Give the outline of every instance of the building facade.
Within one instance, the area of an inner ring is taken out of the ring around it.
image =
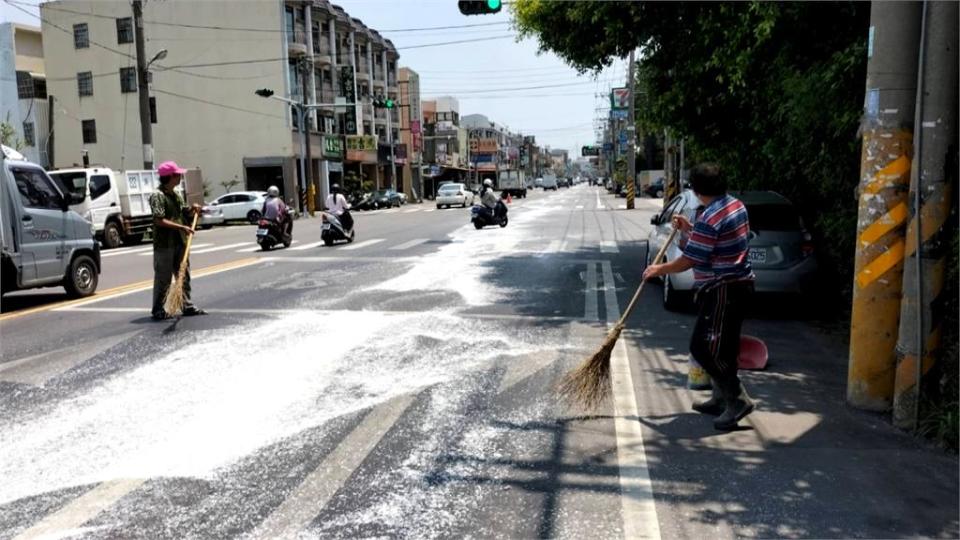
[[[422,174],[423,158],[423,119],[420,90],[420,77],[414,70],[402,66],[399,71],[400,107],[400,134],[401,142],[407,153],[406,162],[403,166],[402,177],[411,179],[404,186],[405,192],[410,200],[419,200],[423,195],[423,178]]]
[[[468,132],[461,124],[458,100],[451,96],[442,96],[424,102],[425,119],[424,156],[427,182],[425,186],[428,196],[433,196],[439,183],[450,181],[472,183],[469,174],[469,145]]]
[[[49,156],[50,143],[49,134],[49,109],[42,37],[40,28],[14,23],[2,23],[0,27],[0,122],[8,124],[12,130],[12,144],[20,147],[20,151],[27,159],[44,167],[50,167]]]
[[[143,17],[148,59],[166,50],[149,68],[151,117],[155,162],[173,159],[183,166],[200,168],[213,196],[223,192],[232,181],[256,191],[277,184],[286,199],[305,202],[309,192],[319,206],[332,182],[342,182],[347,171],[386,183],[392,170],[379,148],[399,139],[399,117],[390,126],[384,112],[374,113],[371,99],[376,95],[398,97],[397,74],[398,53],[391,43],[327,0],[288,0],[275,2],[235,2],[226,10],[221,2],[144,2]],[[50,93],[57,97],[55,165],[63,167],[79,162],[84,151],[93,162],[120,169],[141,169],[144,160],[140,137],[134,35],[130,3],[83,0],[59,0],[41,4]],[[296,108],[254,95],[254,90],[265,88],[297,102],[315,104],[306,117],[311,188],[300,176],[302,132]]]

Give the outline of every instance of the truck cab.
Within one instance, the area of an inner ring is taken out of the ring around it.
[[[157,189],[158,180],[154,171],[131,171],[121,172],[102,167],[60,169],[49,172],[50,176],[57,180],[70,191],[74,201],[71,208],[92,223],[96,231],[96,235],[105,248],[115,248],[122,244],[129,245],[139,244],[152,226],[152,216],[149,204],[149,195]]]
[[[71,297],[89,296],[95,292],[101,268],[99,245],[95,239],[92,225],[80,215],[69,208],[74,201],[72,195],[37,165],[29,162],[15,150],[2,145],[0,149],[0,295],[17,290],[62,285]]]

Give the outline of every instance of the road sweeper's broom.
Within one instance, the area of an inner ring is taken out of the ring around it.
[[[595,408],[606,399],[610,392],[610,360],[612,351],[620,335],[640,296],[646,281],[642,280],[631,301],[617,323],[608,333],[605,340],[599,349],[590,357],[573,370],[566,374],[559,384],[559,393],[566,401],[578,404],[587,409]],[[657,264],[665,254],[667,248],[672,242],[678,231],[674,229],[653,260],[651,264]]]
[[[179,315],[182,311],[184,298],[183,297],[183,282],[185,275],[190,251],[194,234],[188,235],[184,252],[179,266],[179,270],[175,280],[168,290],[165,298],[164,307],[165,313],[169,316]],[[195,212],[191,230],[195,231],[199,217],[199,212]]]

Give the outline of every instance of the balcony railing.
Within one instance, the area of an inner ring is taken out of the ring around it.
[[[287,31],[288,38],[291,43],[295,43],[301,45],[306,45],[306,34],[303,29],[298,27],[291,30],[288,26]]]

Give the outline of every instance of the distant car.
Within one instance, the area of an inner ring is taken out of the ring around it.
[[[642,189],[647,196],[657,198],[663,198],[665,191],[665,180],[663,177],[659,177],[650,184]]]
[[[569,188],[570,186],[570,179],[568,178],[558,178],[557,184],[559,188],[560,187]]]
[[[811,291],[818,269],[811,236],[807,231],[794,205],[780,194],[770,191],[747,191],[730,193],[741,200],[747,208],[750,225],[750,236],[748,256],[756,276],[755,288],[758,293],[775,293],[799,296]],[[678,213],[683,213],[693,222],[700,202],[691,190],[685,190],[667,205],[662,212],[651,219],[654,229],[649,235],[648,263],[672,231],[671,219]],[[663,304],[667,310],[681,309],[689,303],[694,283],[692,270],[681,273],[665,276],[663,283]],[[681,254],[677,238],[667,250],[666,260],[673,260]]]
[[[535,179],[534,184],[535,187],[542,187],[543,185],[543,178],[541,177],[539,177]]]
[[[378,190],[372,193],[372,199],[376,208],[395,207],[401,206],[402,202],[400,194],[396,191],[392,189],[386,189],[384,190]]]
[[[403,192],[398,192],[399,196],[400,196],[401,202],[402,205],[407,204],[408,200],[408,199],[407,195]]]
[[[202,208],[199,224],[203,228],[207,228],[230,221],[244,220],[250,223],[255,223],[259,221],[266,196],[266,192],[254,191],[228,193],[220,196]]]
[[[465,208],[469,205],[473,205],[475,200],[475,194],[467,189],[464,183],[449,183],[441,186],[437,193],[436,202],[436,206],[438,209],[455,205]]]

